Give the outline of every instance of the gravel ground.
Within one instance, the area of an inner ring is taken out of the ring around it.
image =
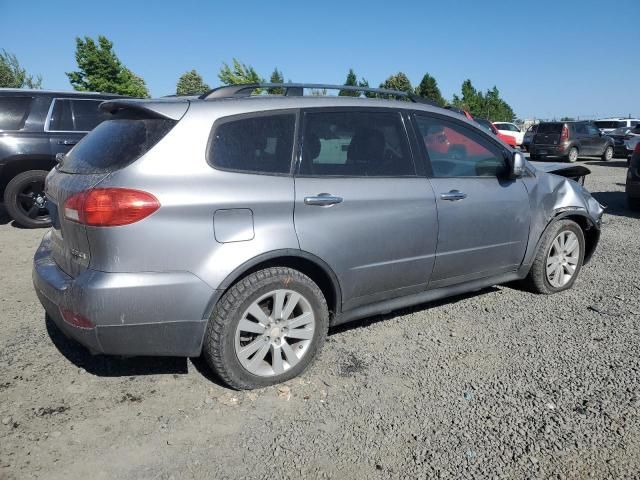
[[[640,477],[640,218],[624,208],[624,162],[585,162],[593,171],[586,185],[608,207],[600,246],[591,264],[583,270],[573,290],[552,297],[529,294],[506,285],[484,291],[367,320],[332,331],[321,358],[309,372],[285,385],[251,392],[233,392],[215,383],[201,360],[93,357],[46,322],[30,283],[31,258],[43,232],[17,229],[3,216],[0,225],[0,479],[46,478],[139,479],[217,478],[391,478],[404,477],[603,478]]]

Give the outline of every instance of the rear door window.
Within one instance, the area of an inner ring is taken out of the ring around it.
[[[372,111],[309,111],[304,114],[303,141],[300,174],[312,176],[331,176],[386,177],[412,176],[416,174],[400,112],[392,112]]]
[[[18,96],[2,96],[0,99],[0,130],[19,130],[23,128],[30,111],[30,107],[33,99],[32,97]]]
[[[102,122],[110,118],[109,114],[99,110],[99,105],[105,100],[79,99],[55,99],[54,103],[48,123],[48,130],[53,131],[76,132],[87,132],[92,130]]]
[[[276,174],[290,174],[292,158],[296,117],[294,113],[277,114],[257,115],[226,119],[216,123],[210,143],[208,155],[209,163],[216,168],[251,173]]]
[[[132,163],[148,151],[166,135],[176,123],[174,120],[162,119],[117,119],[103,122],[87,135],[73,148],[65,156],[62,163],[58,168],[61,172],[83,174],[108,173],[121,169]]]

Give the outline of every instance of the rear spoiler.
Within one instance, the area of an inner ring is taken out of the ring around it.
[[[181,119],[189,108],[189,101],[185,99],[179,99],[173,98],[165,100],[157,100],[115,99],[102,102],[98,108],[104,112],[114,115],[128,117],[133,114],[134,118],[148,118],[169,119],[177,121]]]

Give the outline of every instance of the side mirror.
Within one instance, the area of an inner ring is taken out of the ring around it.
[[[62,164],[64,160],[65,156],[65,153],[57,153],[55,157],[56,161],[58,164]]]
[[[511,165],[511,174],[512,178],[519,178],[525,175],[526,171],[525,158],[521,151],[517,151],[513,153]]]

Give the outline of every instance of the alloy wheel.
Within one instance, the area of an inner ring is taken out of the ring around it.
[[[310,303],[303,295],[295,291],[286,289],[278,289],[267,293],[253,302],[241,317],[235,332],[235,350],[237,358],[245,369],[252,374],[265,377],[279,375],[294,367],[306,354],[314,337],[316,326],[316,318]]]
[[[47,200],[44,191],[44,181],[38,180],[32,180],[24,185],[18,194],[17,193],[16,205],[23,214],[29,218],[41,222],[49,222],[49,213],[47,207]]]
[[[580,257],[580,244],[576,234],[568,230],[564,230],[557,235],[553,242],[548,254],[546,264],[546,276],[549,283],[556,288],[560,288],[564,286],[572,279],[578,265]]]

